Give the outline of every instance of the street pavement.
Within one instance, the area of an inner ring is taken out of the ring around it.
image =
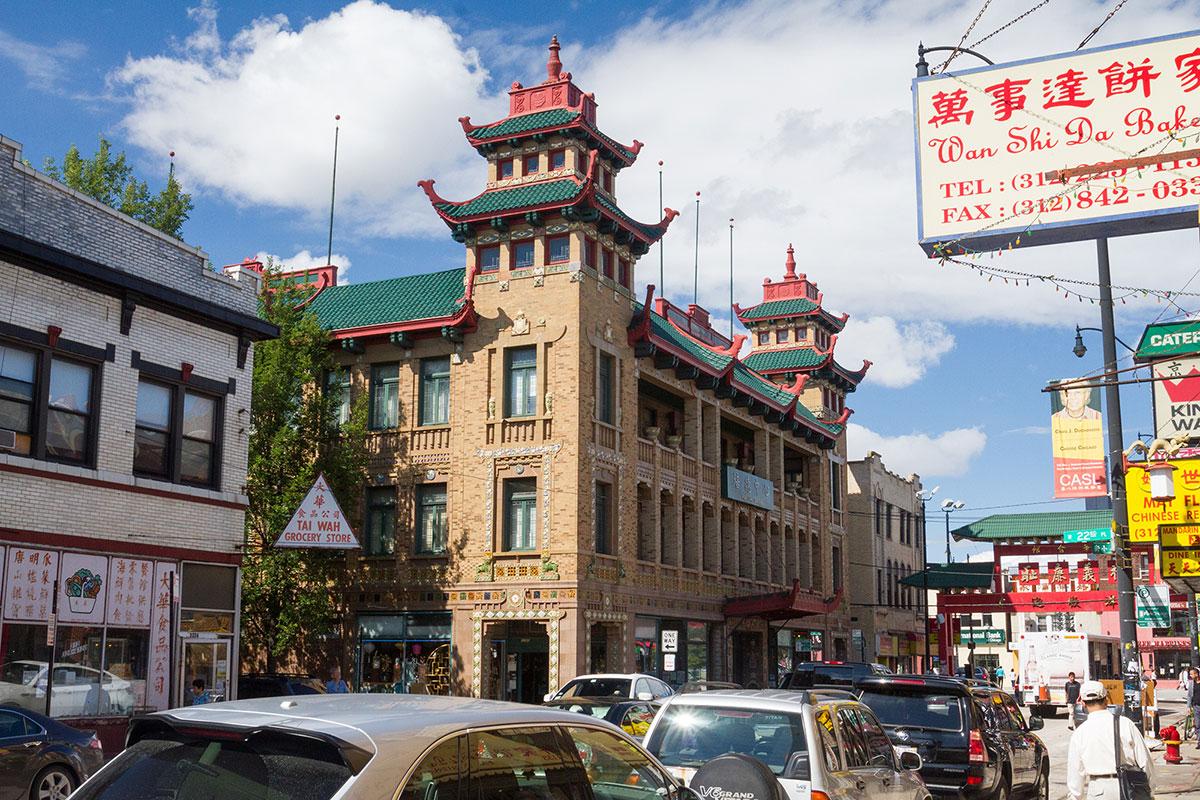
[[[1183,763],[1177,765],[1164,763],[1165,748],[1161,745],[1151,751],[1155,767],[1155,796],[1166,798],[1194,798],[1200,800],[1200,752],[1194,738],[1182,744]],[[1061,800],[1066,797],[1066,756],[1070,734],[1067,717],[1061,714],[1058,718],[1047,718],[1045,727],[1039,734],[1047,746],[1051,762],[1051,777],[1050,800]],[[1160,701],[1160,708],[1163,713],[1162,726],[1175,725],[1182,731],[1183,702]]]

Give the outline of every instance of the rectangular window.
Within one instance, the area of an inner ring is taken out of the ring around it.
[[[602,249],[601,253],[602,267],[602,273],[605,278],[612,279],[613,277],[613,252],[607,249]]]
[[[613,190],[613,182],[614,180],[612,171],[607,169],[602,169],[602,183],[604,191],[612,196]]]
[[[560,170],[565,168],[565,163],[566,161],[564,148],[550,151],[549,160],[550,170]]]
[[[885,522],[886,538],[890,541],[893,537],[893,506],[888,502],[885,506]]]
[[[570,253],[569,236],[557,236],[547,239],[548,259],[548,263],[564,263],[568,261]]]
[[[832,579],[832,587],[835,592],[839,591],[842,587],[842,575],[841,548],[835,545],[831,547],[832,567],[831,577]]]
[[[538,173],[540,170],[540,158],[538,154],[532,154],[524,157],[523,166],[523,171],[525,175],[530,175]]]
[[[806,326],[800,326],[795,329],[796,337],[796,341],[803,341],[807,339],[808,329]]]
[[[178,482],[209,486],[216,484],[217,438],[220,402],[217,398],[186,389],[143,379],[139,381],[135,422],[134,473]]]
[[[612,555],[614,550],[613,546],[611,505],[612,491],[611,483],[597,481],[595,485],[594,532],[594,544],[596,554]]]
[[[536,480],[531,478],[509,479],[504,482],[505,519],[504,542],[504,551],[534,550],[537,546],[537,536],[536,517],[537,503]]]
[[[595,270],[598,268],[597,250],[598,246],[595,240],[589,238],[585,239],[584,256],[584,265]]]
[[[490,246],[477,248],[477,256],[478,268],[480,272],[489,272],[498,270],[500,265],[500,250],[499,246]]]
[[[834,461],[830,461],[831,497],[831,505],[834,510],[841,510],[841,476],[840,465]]]
[[[618,263],[618,281],[621,286],[626,288],[630,288],[631,281],[630,274],[630,262],[626,259],[620,259]]]
[[[0,344],[0,428],[16,432],[16,454],[23,455],[32,455],[35,386],[39,356],[35,352]]]
[[[770,336],[769,332],[758,332],[757,339],[759,345],[764,345],[769,344],[770,340]]]
[[[94,367],[55,357],[51,359],[46,426],[45,450],[47,458],[69,462],[82,463],[90,461],[89,444],[92,421],[91,402],[93,389]]]
[[[368,488],[366,492],[366,521],[365,540],[363,544],[365,555],[393,555],[395,551],[396,490],[393,486]]]
[[[597,408],[596,413],[598,421],[611,425],[615,425],[615,359],[613,355],[601,351],[598,355],[597,372]]]
[[[776,330],[776,343],[785,343],[789,341],[789,329],[784,328]]]
[[[447,515],[447,498],[446,483],[421,485],[417,487],[417,537],[416,548],[418,553],[427,554],[440,554],[446,552],[448,526]]]
[[[374,430],[390,429],[399,426],[399,364],[378,364],[371,367],[370,388],[370,428]]]
[[[510,179],[514,176],[514,160],[511,158],[499,160],[497,167],[497,175],[499,180]]]
[[[534,264],[534,243],[531,241],[517,243],[513,245],[513,268],[518,269],[532,267]]]
[[[326,395],[331,398],[335,408],[335,420],[339,427],[348,423],[350,418],[351,402],[351,382],[349,369],[337,369],[326,373]]]
[[[95,366],[36,351],[0,344],[0,429],[15,432],[16,446],[11,452],[62,462],[87,463],[92,460],[91,443],[95,421],[92,408],[95,377]],[[34,426],[39,418],[44,419],[44,437]]]
[[[511,417],[533,416],[537,414],[537,371],[535,346],[534,347],[510,348],[505,351],[507,382],[508,390],[506,416]]]
[[[877,497],[874,502],[874,530],[877,535],[881,535],[883,532],[882,519],[882,511],[883,501]]]
[[[450,389],[450,358],[446,357],[426,358],[421,361],[420,425],[446,425],[449,421]]]

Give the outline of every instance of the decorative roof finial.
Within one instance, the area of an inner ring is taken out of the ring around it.
[[[787,251],[787,258],[785,264],[786,273],[785,276],[785,280],[796,280],[796,263],[794,257],[794,248],[790,242]]]
[[[550,53],[547,63],[548,82],[555,82],[560,79],[562,64],[558,55],[560,46],[556,35],[553,35],[549,46]]]

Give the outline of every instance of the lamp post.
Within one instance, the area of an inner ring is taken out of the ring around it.
[[[922,512],[920,524],[922,590],[921,601],[921,633],[924,643],[924,671],[928,671],[930,667],[929,633],[928,626],[928,545],[926,519],[926,504],[938,491],[941,486],[936,486],[932,489],[928,490],[923,489],[915,492],[915,498],[921,502]]]
[[[951,553],[950,514],[965,507],[965,503],[947,498],[941,502],[940,508],[945,515],[946,547],[946,563],[951,564]]]

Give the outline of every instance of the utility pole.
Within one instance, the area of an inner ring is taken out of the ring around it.
[[[1121,669],[1125,677],[1140,675],[1140,660],[1138,648],[1131,556],[1126,539],[1128,530],[1128,510],[1124,484],[1122,418],[1117,371],[1116,340],[1108,245],[1106,237],[1096,239],[1105,381],[1105,397],[1110,483],[1114,528],[1112,557],[1117,565],[1117,600],[1121,646]],[[1125,704],[1127,713],[1140,706],[1140,698],[1135,681],[1126,681]]]

